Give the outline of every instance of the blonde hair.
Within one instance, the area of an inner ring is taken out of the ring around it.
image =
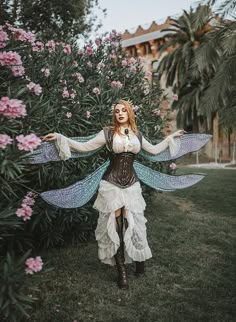
[[[119,104],[124,105],[127,110],[128,118],[128,123],[134,133],[137,133],[137,127],[135,121],[135,115],[133,109],[133,104],[131,101],[127,101],[122,99],[112,105],[113,115],[113,121],[112,130],[116,133],[121,134],[120,129],[120,123],[116,120],[115,113],[115,106]]]

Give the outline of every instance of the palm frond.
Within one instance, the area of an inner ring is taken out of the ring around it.
[[[211,81],[209,86],[205,92],[202,100],[201,111],[205,111],[207,114],[207,111],[212,112],[226,108],[230,103],[233,94],[235,90],[236,76],[236,66],[235,62],[236,58],[236,54],[229,57],[224,61],[222,63]]]

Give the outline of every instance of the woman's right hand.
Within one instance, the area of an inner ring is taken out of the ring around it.
[[[57,135],[56,134],[58,133],[50,133],[46,135],[41,139],[44,141],[55,141],[57,139]]]

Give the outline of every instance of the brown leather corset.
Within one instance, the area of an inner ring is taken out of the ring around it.
[[[133,168],[133,163],[136,155],[130,152],[123,152],[121,153],[113,154],[111,153],[109,154],[110,164],[107,169],[104,175],[103,176],[103,180],[105,180],[121,188],[126,188],[132,185],[137,181],[139,181]]]

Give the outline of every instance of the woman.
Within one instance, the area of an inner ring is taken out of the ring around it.
[[[118,103],[113,106],[113,126],[104,129],[98,133],[96,137],[84,143],[77,142],[62,135],[57,133],[51,133],[46,135],[43,139],[45,141],[55,141],[59,154],[60,158],[65,160],[71,157],[71,151],[87,152],[95,150],[105,145],[109,152],[110,164],[106,170],[100,183],[97,198],[93,207],[99,211],[98,223],[95,233],[96,239],[98,243],[98,255],[100,260],[104,263],[117,266],[118,274],[118,286],[121,288],[128,288],[128,284],[125,263],[136,262],[136,275],[144,274],[144,262],[152,256],[146,237],[146,220],[143,213],[146,205],[142,195],[139,181],[133,167],[135,156],[141,148],[151,154],[155,155],[169,148],[171,155],[175,155],[177,146],[173,138],[181,137],[186,131],[180,130],[170,135],[157,145],[152,145],[138,132],[135,122],[135,116],[130,102],[121,99]]]

